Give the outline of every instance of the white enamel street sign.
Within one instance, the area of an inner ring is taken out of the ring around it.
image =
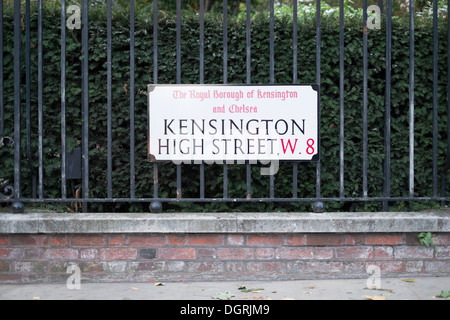
[[[149,132],[148,149],[150,161],[168,161],[188,163],[201,161],[214,163],[232,163],[236,161],[317,161],[319,156],[319,113],[318,109],[319,85],[148,85]]]

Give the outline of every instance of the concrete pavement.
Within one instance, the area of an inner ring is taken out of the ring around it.
[[[0,285],[0,300],[208,300],[212,301],[220,298],[241,301],[242,303],[263,300],[363,300],[374,299],[397,300],[450,300],[437,297],[442,291],[450,291],[450,277],[417,277],[413,278],[381,278],[379,283],[370,282],[374,279],[303,280],[288,281],[196,282],[170,282],[157,284],[153,283],[85,283],[81,280],[79,289],[75,288],[70,289],[66,283],[52,284]],[[368,285],[375,284],[378,289],[368,289]],[[74,282],[70,286],[75,287]]]

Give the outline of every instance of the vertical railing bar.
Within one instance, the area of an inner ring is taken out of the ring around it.
[[[228,198],[228,166],[225,162],[223,165],[223,197],[224,199]]]
[[[200,197],[202,200],[205,196],[205,164],[203,163],[201,164],[200,165]]]
[[[246,24],[246,50],[247,58],[246,62],[247,66],[247,84],[251,84],[251,72],[250,68],[251,60],[251,35],[250,18],[251,20],[250,11],[251,7],[250,6],[251,1],[247,0],[246,7],[247,11]]]
[[[344,38],[344,28],[345,30],[344,21],[344,0],[340,0],[340,49],[339,58],[340,80],[340,134],[339,133],[340,139],[340,196],[341,198],[345,197],[344,180],[345,165],[344,164],[344,136],[345,132],[344,123],[344,86],[345,82],[344,81],[344,45],[345,47]]]
[[[177,0],[176,7],[177,22],[176,23],[176,65],[177,65],[176,70],[177,75],[176,78],[177,84],[181,84],[181,0]],[[177,171],[177,175],[176,180],[177,187],[176,194],[177,198],[182,198],[181,179],[181,164],[177,164],[176,167]]]
[[[293,4],[293,84],[297,84],[298,80],[298,5],[297,1],[294,1]]]
[[[228,79],[227,81],[228,57],[228,26],[227,28],[228,20],[228,1],[224,0],[223,3],[223,83],[227,85]],[[225,162],[223,165],[223,198],[228,198],[228,166]]]
[[[223,83],[227,85],[228,71],[228,26],[227,28],[228,20],[228,2],[229,1],[225,0],[223,2]]]
[[[274,84],[275,80],[274,69],[274,37],[275,39],[274,30],[274,0],[270,0],[270,46],[269,44],[270,50],[270,84]],[[270,193],[270,198],[274,198],[274,183],[275,173],[274,175],[272,171],[269,176],[269,186],[270,190],[269,195]]]
[[[83,198],[85,199],[89,198],[89,126],[89,92],[88,55],[89,46],[88,45],[88,20],[89,5],[88,0],[84,0],[82,3],[82,54],[83,58],[82,69],[82,116],[83,120],[82,131],[82,188]],[[88,202],[82,202],[82,211],[87,213],[88,207]]]
[[[176,80],[177,84],[181,84],[181,0],[177,0],[176,7],[176,13],[177,17],[176,26]]]
[[[153,0],[153,76],[154,84],[158,84],[158,2],[157,0]]]
[[[246,164],[246,195],[247,199],[251,198],[251,165],[248,161]]]
[[[251,7],[251,0],[247,0],[246,3],[246,64],[247,80],[247,84],[251,84],[251,11],[250,13]]]
[[[21,130],[20,126],[21,118],[21,81],[20,76],[21,58],[21,4],[20,0],[15,0],[14,3],[14,198],[19,201],[21,194]]]
[[[270,84],[274,84],[275,81],[274,76],[274,0],[270,0],[270,43],[269,47],[270,53]]]
[[[199,26],[200,31],[199,34],[200,38],[199,39],[199,45],[200,65],[199,69],[200,75],[200,84],[204,84],[204,15],[205,13],[204,0],[200,0],[200,4],[199,11],[200,9]]]
[[[131,198],[135,198],[135,37],[134,35],[135,31],[135,4],[134,0],[130,0],[130,192]]]
[[[155,86],[158,82],[158,1],[154,0],[153,3],[153,79]],[[153,197],[158,199],[158,189],[159,183],[158,170],[158,166],[157,162],[153,162]],[[152,119],[148,119],[149,122]]]
[[[385,155],[386,157],[384,163],[384,184],[383,197],[386,198],[383,202],[383,211],[388,211],[388,200],[386,199],[390,197],[391,158],[391,86],[392,42],[392,0],[387,0],[386,5],[386,75],[386,82],[385,105],[385,120],[384,135]]]
[[[200,0],[200,27],[200,40],[199,38],[200,44],[200,70],[199,68],[200,74],[200,84],[204,84],[204,17],[205,11],[204,0]],[[200,198],[204,198],[205,196],[205,164],[202,162],[200,165]]]
[[[43,17],[42,11],[43,7],[43,0],[38,0],[38,163],[38,195],[41,200],[43,197],[44,174],[43,161],[43,21],[42,23]],[[65,25],[65,19],[64,21],[64,27]]]
[[[415,9],[415,0],[410,0],[410,65],[409,88],[409,126],[409,179],[409,196],[412,197],[414,196],[414,123],[414,102],[415,80],[414,78],[415,74],[415,56],[414,58],[415,50]]]
[[[251,10],[251,0],[247,0],[246,3],[246,60],[247,80],[247,84],[251,84]],[[248,161],[246,164],[246,197],[251,199],[251,165]]]
[[[438,150],[437,146],[438,142],[438,1],[434,0],[433,5],[433,197],[437,197],[437,183],[438,179],[437,166],[437,154]]]
[[[112,198],[112,133],[112,0],[108,0],[107,3],[107,151],[107,194],[108,198]]]
[[[61,87],[60,85],[61,95],[60,99],[61,105],[61,195],[64,200],[67,196],[66,171],[66,116],[66,5],[65,0],[61,0],[61,37],[60,41],[61,49],[60,57],[61,61],[60,70],[60,75]]]
[[[321,79],[321,4],[320,0],[316,0],[316,82],[320,87]],[[320,199],[321,193],[321,164],[319,159],[316,166],[316,197]],[[320,97],[319,99],[319,115],[320,113]]]
[[[26,157],[29,169],[30,169],[32,177],[32,197],[36,199],[36,177],[34,169],[33,164],[31,149],[31,85],[31,81],[30,40],[30,0],[26,0],[25,5],[25,57],[26,73],[25,78],[26,108]]]
[[[296,162],[294,163],[293,164],[293,198],[298,198],[298,163]]]
[[[378,7],[380,8],[380,13],[383,14],[383,0],[377,0]]]
[[[176,193],[177,198],[181,199],[182,198],[182,194],[181,177],[181,166],[179,163],[176,167],[177,170],[176,171],[177,188]]]
[[[298,11],[298,2],[294,0],[293,5],[293,84],[297,84],[298,80]],[[298,198],[298,162],[293,162],[293,198]]]
[[[368,36],[367,17],[367,13],[368,1],[364,0],[363,3],[363,196],[364,198],[368,196],[367,170],[368,138],[367,120],[368,114]]]
[[[0,135],[3,135],[4,131],[4,94],[3,61],[3,0],[0,0]]]
[[[158,164],[159,163],[155,162],[153,164],[153,185],[154,187],[153,192],[153,196],[154,198],[158,198],[159,180],[158,182],[159,177],[158,172]]]
[[[448,158],[450,154],[450,19],[448,19],[447,22],[447,157],[446,162],[450,160]],[[443,191],[441,196],[445,196],[446,194],[446,175],[445,166],[444,168],[443,180],[444,182],[443,187]],[[447,7],[447,17],[450,17],[450,0],[448,0]]]

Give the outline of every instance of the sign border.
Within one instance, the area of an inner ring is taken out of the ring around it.
[[[150,93],[157,87],[205,87],[212,86],[231,87],[235,86],[248,87],[270,87],[281,86],[304,87],[310,87],[318,93],[317,106],[317,136],[319,149],[317,154],[316,154],[309,160],[283,160],[279,159],[275,161],[291,163],[301,163],[320,162],[321,142],[321,134],[320,136],[321,128],[320,96],[320,85],[316,83],[296,84],[289,84],[148,84],[147,89],[147,131],[148,135],[147,140],[147,153],[148,161],[154,163],[159,163],[170,162],[170,160],[157,160],[153,154],[150,154],[150,115],[150,109],[151,105],[150,100]],[[253,160],[232,160],[235,161],[245,161],[245,164]],[[192,160],[188,160],[198,165],[200,161]],[[209,162],[206,158],[205,160],[201,160],[201,163]],[[183,163],[184,160],[179,160]]]

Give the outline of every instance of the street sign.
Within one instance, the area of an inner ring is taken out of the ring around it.
[[[276,160],[303,161],[317,161],[319,157],[319,85],[148,85],[149,134],[148,149],[150,161],[199,162],[231,163],[235,161],[272,161]]]

